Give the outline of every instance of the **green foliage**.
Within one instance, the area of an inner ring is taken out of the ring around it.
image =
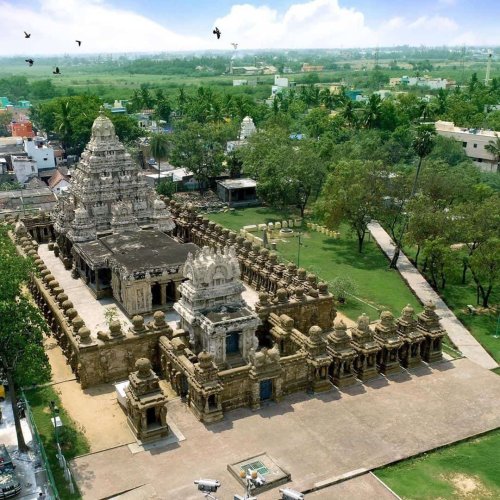
[[[346,221],[357,235],[358,239],[358,251],[361,252],[368,225],[372,218],[376,218],[383,205],[385,178],[387,178],[387,170],[383,163],[378,161],[342,160],[335,164],[324,185],[317,206],[317,212],[329,228],[336,228],[342,221]]]
[[[178,167],[184,167],[193,173],[195,178],[199,183],[202,189],[206,188],[209,184],[211,178],[215,177],[221,173],[223,168],[224,154],[224,148],[227,141],[235,131],[231,124],[219,123],[211,123],[204,125],[194,122],[179,123],[171,137],[172,147],[170,159],[172,164]]]
[[[343,276],[337,276],[330,284],[330,290],[335,297],[342,303],[346,302],[348,295],[353,295],[357,293],[358,289],[357,283],[349,276],[345,275]]]
[[[165,196],[170,197],[177,191],[177,184],[170,179],[165,179],[167,180],[162,180],[159,184],[156,189],[158,194]]]
[[[8,128],[13,118],[13,116],[12,112],[9,111],[0,113],[0,137],[3,136],[9,136],[10,134]]]
[[[290,139],[286,130],[282,128],[273,127],[257,133],[250,138],[247,145],[241,151],[244,172],[257,180],[257,192],[259,197],[272,206],[281,208],[293,205],[298,207],[303,215],[306,206],[310,200],[314,200],[318,195],[326,174],[326,162],[321,158],[318,143],[312,140],[305,139],[294,141]]]
[[[31,116],[36,126],[49,134],[54,134],[61,138],[65,147],[67,154],[73,154],[80,155],[90,138],[91,133],[91,129],[93,122],[98,115],[101,104],[100,99],[95,96],[74,96],[70,97],[60,97],[40,104],[34,107],[31,112]]]
[[[17,254],[15,246],[10,239],[7,232],[9,227],[3,224],[0,228],[0,274],[2,278],[0,282],[0,360],[2,367],[5,371],[10,371],[16,385],[21,386],[35,384],[47,381],[50,377],[50,368],[43,347],[43,334],[48,332],[47,324],[36,306],[25,293],[24,288],[32,271],[31,262]]]
[[[7,182],[1,183],[0,181],[0,191],[18,190],[22,189],[22,185],[18,182],[16,181],[12,181],[14,182]]]
[[[90,448],[89,444],[82,430],[78,428],[76,423],[70,417],[62,405],[58,393],[51,387],[42,387],[25,391],[26,397],[30,405],[34,419],[47,455],[54,477],[59,494],[63,500],[76,500],[82,497],[78,493],[72,494],[69,492],[64,474],[58,463],[57,452],[54,429],[51,419],[50,402],[54,401],[59,409],[59,416],[63,422],[63,426],[59,431],[59,437],[64,455],[68,461],[75,457],[89,452]]]
[[[116,134],[117,134],[121,142],[125,144],[130,144],[135,142],[138,138],[143,136],[144,132],[138,125],[135,119],[127,115],[121,114],[116,114],[110,113],[109,117],[115,127]]]

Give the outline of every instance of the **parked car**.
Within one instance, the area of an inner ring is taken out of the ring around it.
[[[8,451],[4,444],[0,444],[0,500],[16,497],[21,491],[21,483],[15,469],[15,467]]]

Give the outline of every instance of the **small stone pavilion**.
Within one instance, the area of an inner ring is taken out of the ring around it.
[[[190,243],[180,243],[169,235],[176,227],[164,202],[157,198],[155,193],[147,184],[138,167],[117,137],[112,123],[102,111],[93,124],[91,137],[74,172],[69,193],[60,196],[57,206],[53,213],[54,227],[60,256],[67,268],[72,268],[73,276],[82,278],[96,297],[113,296],[130,317],[170,306],[180,297],[177,287],[182,280],[182,267],[189,252],[194,252],[197,247]]]
[[[258,348],[258,340],[254,333],[261,321],[256,313],[250,310],[241,295],[245,288],[240,279],[239,264],[234,249],[228,248],[223,250],[211,251],[209,247],[205,247],[194,256],[189,254],[184,267],[184,276],[188,279],[179,287],[183,297],[173,306],[180,316],[180,326],[189,336],[189,343],[196,352],[205,351],[211,354],[217,366],[230,368],[245,364],[252,350]]]
[[[136,361],[135,366],[136,371],[129,375],[129,384],[125,392],[127,397],[127,406],[128,424],[138,440],[142,442],[156,440],[167,436],[169,432],[169,428],[166,421],[167,411],[167,398],[163,393],[159,385],[159,379],[152,369],[150,360],[146,358],[141,358]]]

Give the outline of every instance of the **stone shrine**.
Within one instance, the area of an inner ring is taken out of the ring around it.
[[[169,428],[166,421],[167,411],[167,398],[160,389],[158,377],[151,368],[151,362],[146,358],[141,358],[136,361],[135,366],[136,371],[129,375],[129,384],[125,392],[127,397],[127,408],[128,422],[129,426],[139,441],[144,442],[159,439],[167,436],[169,432]]]
[[[196,246],[190,243],[182,244],[168,235],[174,230],[175,224],[164,202],[156,197],[154,190],[148,186],[138,167],[117,137],[112,123],[101,108],[100,114],[94,122],[91,137],[74,172],[68,194],[61,195],[53,213],[54,227],[60,256],[67,268],[73,268],[73,276],[82,278],[96,298],[112,295],[129,315],[142,314],[170,306],[179,298],[178,285],[182,280],[182,267],[189,252],[196,251]]]
[[[173,307],[180,315],[180,327],[188,333],[190,348],[196,353],[206,351],[210,353],[218,367],[230,368],[245,364],[249,357],[251,350],[256,350],[258,342],[255,332],[260,322],[257,314],[249,309],[241,295],[245,288],[239,279],[240,275],[239,265],[234,249],[228,248],[215,250],[205,247],[195,255],[189,254],[184,267],[184,277],[188,279],[180,286],[181,298]]]

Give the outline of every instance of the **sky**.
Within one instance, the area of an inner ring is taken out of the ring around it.
[[[230,0],[0,0],[0,55],[53,54],[191,51],[196,50],[232,49],[231,42],[238,42],[238,49],[325,48],[380,47],[399,45],[454,46],[471,45],[500,46],[500,0],[251,0],[238,2]],[[218,41],[211,31],[217,25],[223,34]],[[23,31],[33,34],[30,39],[25,39]],[[75,39],[83,40],[79,49]]]

